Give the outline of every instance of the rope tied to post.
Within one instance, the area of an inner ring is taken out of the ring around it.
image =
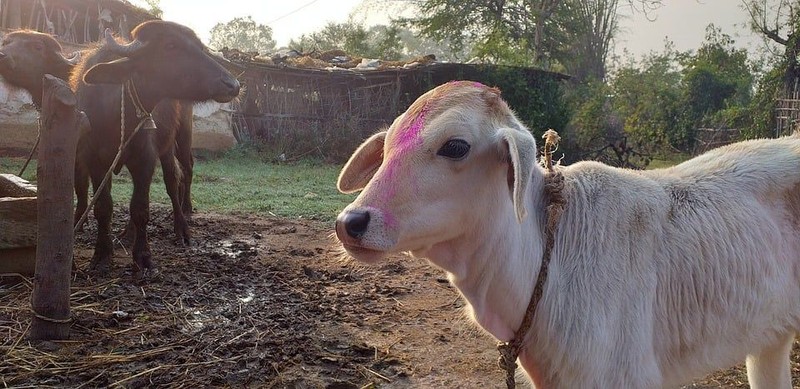
[[[511,341],[498,343],[497,348],[500,354],[498,364],[506,373],[506,385],[508,389],[516,388],[515,375],[517,366],[516,362],[522,347],[522,343],[532,323],[538,303],[542,299],[544,285],[547,278],[550,260],[555,238],[555,231],[559,219],[563,211],[566,201],[563,194],[564,184],[564,178],[562,173],[553,166],[552,156],[557,148],[561,138],[556,131],[549,129],[544,134],[545,144],[543,149],[542,164],[546,171],[544,178],[545,210],[547,214],[545,228],[545,243],[539,272],[532,296],[527,307],[521,324]]]
[[[60,324],[68,323],[72,322],[73,318],[69,317],[65,319],[57,319],[49,317],[39,314],[36,310],[31,307],[30,312],[38,319],[48,322]]]

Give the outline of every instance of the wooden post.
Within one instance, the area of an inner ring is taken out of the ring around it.
[[[39,149],[37,173],[38,195],[37,207],[38,213],[38,240],[36,258],[36,267],[31,302],[33,317],[30,332],[30,339],[55,340],[69,338],[70,310],[69,304],[71,267],[73,255],[73,199],[74,171],[78,134],[78,124],[79,116],[75,108],[77,102],[76,97],[64,81],[47,74],[43,81],[43,95],[41,141]]]

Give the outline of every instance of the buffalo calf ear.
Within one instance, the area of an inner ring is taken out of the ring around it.
[[[128,58],[122,58],[106,63],[99,63],[93,66],[84,74],[83,79],[86,84],[121,84],[130,78],[133,71],[133,66],[132,61]]]

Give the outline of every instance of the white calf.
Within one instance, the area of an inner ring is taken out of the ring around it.
[[[557,225],[548,278],[530,330],[525,335],[519,362],[537,388],[670,388],[746,360],[752,388],[791,388],[789,355],[795,334],[800,330],[800,137],[742,142],[724,147],[668,169],[648,171],[623,170],[590,161],[564,167],[566,205]],[[536,142],[500,97],[498,91],[470,81],[444,84],[422,96],[384,132],[376,134],[358,148],[340,174],[338,185],[341,192],[363,191],[338,217],[336,232],[347,252],[360,261],[375,262],[390,253],[408,251],[444,269],[467,302],[472,319],[498,340],[508,341],[520,325],[542,263],[544,218],[543,169],[535,163]]]

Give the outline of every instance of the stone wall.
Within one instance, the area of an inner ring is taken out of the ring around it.
[[[229,103],[219,103],[211,101],[211,102],[198,103],[194,107],[193,138],[192,145],[193,149],[215,151],[221,151],[228,150],[236,144],[236,140],[233,134],[231,115],[232,110]]]

